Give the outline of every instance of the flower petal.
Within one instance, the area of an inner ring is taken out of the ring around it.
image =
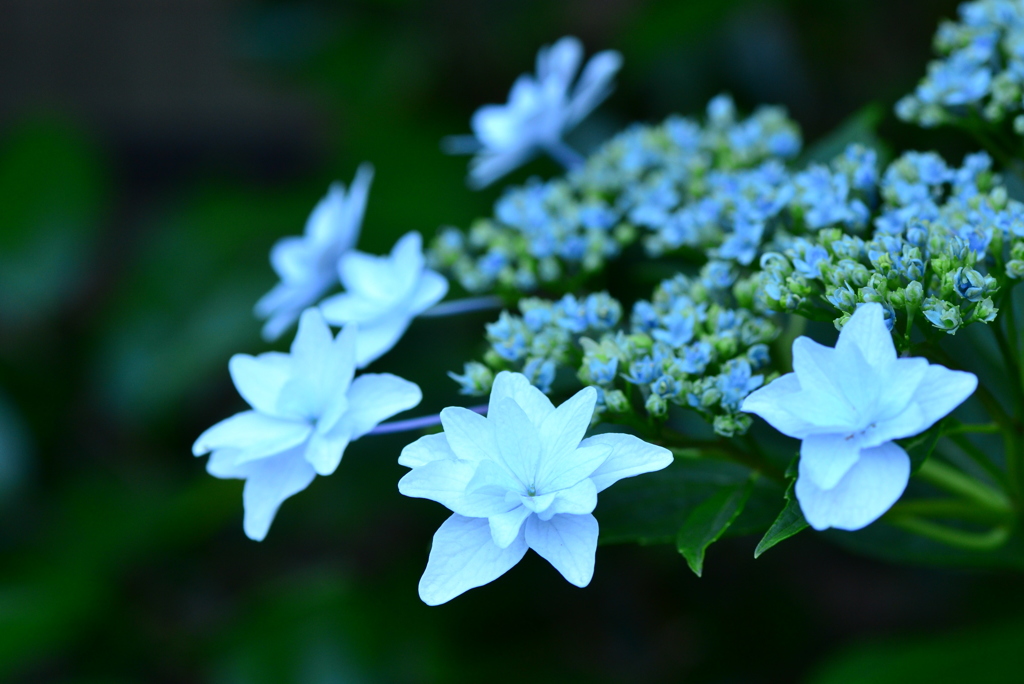
[[[298,331],[291,346],[292,367],[294,376],[320,380],[323,363],[329,354],[334,337],[318,308],[309,308],[304,311],[300,317]]]
[[[581,446],[568,454],[564,454],[561,461],[538,476],[537,487],[540,492],[546,493],[560,491],[576,485],[582,481],[589,478],[609,457],[612,450],[611,446],[600,444],[592,444],[588,446]]]
[[[398,460],[399,464],[406,467],[414,468],[436,460],[457,458],[449,446],[445,433],[437,433],[423,436],[403,448]]]
[[[475,461],[486,459],[500,461],[501,455],[497,445],[493,424],[486,418],[470,410],[460,407],[447,407],[440,412],[440,417],[449,446],[457,457],[464,460]]]
[[[494,379],[490,395],[488,413],[504,399],[509,398],[516,402],[523,410],[535,427],[539,428],[547,416],[555,410],[554,406],[545,394],[532,385],[525,375],[508,371],[500,371]]]
[[[886,366],[898,358],[891,334],[884,322],[884,313],[881,304],[872,302],[860,305],[847,322],[840,333],[835,349],[840,355],[844,355],[852,347],[856,348],[868,365],[881,368]]]
[[[597,488],[591,479],[587,478],[568,488],[557,492],[554,502],[544,510],[537,513],[541,520],[550,520],[555,514],[569,514],[580,515],[592,513],[597,506]]]
[[[833,488],[821,489],[810,478],[805,476],[802,458],[795,492],[804,515],[810,525],[819,531],[830,527],[847,530],[859,530],[880,517],[899,499],[906,487],[910,472],[910,461],[905,451],[894,443],[890,442],[873,448],[862,450],[857,462]]]
[[[345,449],[350,441],[348,434],[344,433],[327,435],[314,431],[306,448],[304,456],[307,462],[312,465],[317,474],[324,476],[331,475],[337,468],[340,463]]]
[[[930,365],[927,370],[912,399],[922,410],[923,416],[921,431],[925,430],[949,413],[963,402],[976,390],[978,383],[977,376],[968,372],[951,370],[939,365]]]
[[[605,446],[611,450],[608,456],[589,476],[599,493],[619,480],[641,474],[655,471],[665,468],[673,462],[672,452],[667,449],[650,444],[632,435],[617,433],[605,433],[588,438],[581,442],[580,448],[592,446]]]
[[[488,520],[493,541],[500,548],[504,549],[511,545],[519,536],[523,523],[533,513],[527,507],[520,505],[508,511],[490,516]]]
[[[334,340],[324,364],[322,371],[325,394],[325,403],[317,422],[317,430],[325,434],[331,431],[342,416],[349,411],[350,405],[348,394],[355,372],[355,354],[357,330],[356,326],[351,324],[344,327]]]
[[[541,521],[536,515],[528,519],[525,526],[525,542],[540,555],[551,563],[570,583],[580,587],[587,586],[592,579],[594,568],[599,527],[595,517],[589,515],[556,515],[548,521]]]
[[[785,400],[801,391],[800,381],[795,373],[787,373],[748,395],[740,406],[742,411],[758,415],[778,431],[791,437],[802,438],[814,428],[813,424],[785,409]]]
[[[256,357],[245,354],[236,354],[229,360],[229,371],[235,386],[242,397],[256,410],[267,415],[282,417],[277,414],[277,401],[281,390],[290,377],[292,365],[289,355],[277,352],[269,352]]]
[[[832,489],[857,461],[861,450],[860,441],[857,435],[838,433],[809,435],[801,442],[800,457],[800,476],[806,476],[819,487],[823,489]]]
[[[493,412],[489,412],[487,419],[493,423],[498,447],[505,465],[526,487],[538,485],[538,469],[542,452],[542,445],[537,429],[517,403],[511,399],[503,399]]]
[[[417,406],[422,399],[422,392],[416,384],[391,374],[364,373],[352,381],[347,393],[348,409],[338,422],[338,428],[348,432],[353,440],[357,439],[368,433],[381,422],[399,413]]]
[[[448,292],[449,286],[447,279],[440,274],[432,270],[424,270],[417,285],[409,306],[409,313],[415,316],[430,308],[442,300]]]
[[[415,468],[403,476],[398,483],[399,492],[405,496],[433,500],[456,512],[466,514],[466,511],[460,510],[459,504],[464,497],[466,490],[476,471],[476,464],[452,459],[438,459]]]
[[[323,317],[332,324],[338,326],[353,322],[364,323],[380,317],[382,310],[381,303],[377,300],[368,298],[359,294],[350,292],[344,292],[327,298],[319,304]]]
[[[504,550],[493,542],[488,520],[484,518],[468,518],[455,514],[444,522],[434,535],[426,569],[419,583],[419,596],[427,605],[438,605],[446,602],[470,589],[486,584],[501,576],[522,559],[528,549],[523,533]]]
[[[235,415],[216,424],[202,433],[193,446],[193,453],[198,456],[217,449],[232,449],[237,450],[236,458],[239,463],[275,454],[302,444],[308,437],[312,430],[311,426],[304,423],[267,416],[254,411],[246,411]]]
[[[411,322],[412,316],[401,309],[394,309],[386,314],[366,323],[360,325],[356,349],[357,366],[363,368],[390,351],[401,338]]]
[[[253,540],[260,541],[265,537],[280,505],[286,499],[304,489],[312,482],[316,475],[313,467],[303,458],[300,450],[292,450],[275,457],[247,463],[243,471],[246,481],[243,491],[243,501],[245,512],[243,526],[246,535]]]
[[[574,457],[570,456],[578,447],[590,425],[596,403],[597,393],[593,387],[586,387],[563,403],[545,418],[539,429],[543,452],[538,480],[546,482],[554,478],[559,478],[559,472],[565,469]]]
[[[606,50],[593,55],[584,68],[577,83],[574,88],[569,108],[568,126],[573,126],[584,118],[608,97],[612,90],[612,81],[615,75],[621,68],[623,61],[621,54],[612,50]]]

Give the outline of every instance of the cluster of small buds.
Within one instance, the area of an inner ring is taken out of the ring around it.
[[[523,186],[510,188],[496,203],[493,217],[478,220],[466,233],[450,227],[440,231],[429,252],[431,266],[451,275],[470,293],[506,289],[521,291],[560,286],[577,274],[597,271],[647,230],[655,234],[644,243],[653,255],[685,245],[720,249],[723,257],[750,263],[755,256],[751,246],[760,242],[759,223],[775,211],[777,186],[787,178],[782,161],[798,154],[801,143],[799,130],[780,108],[763,107],[746,119],[739,119],[731,99],[722,95],[709,102],[705,124],[675,116],[656,126],[633,126],[606,143],[579,169],[546,182],[534,179]],[[691,208],[699,197],[709,199],[702,211],[715,213],[710,221]],[[703,234],[700,227],[721,221],[729,225]]]
[[[486,394],[496,369],[521,369],[535,386],[547,393],[559,369],[574,370],[580,382],[598,389],[598,414],[617,421],[642,410],[653,418],[664,419],[671,404],[696,410],[712,423],[717,433],[728,436],[745,432],[750,423],[749,416],[738,411],[743,399],[765,382],[770,359],[767,345],[779,334],[774,320],[749,310],[754,298],[751,278],[738,280],[734,269],[727,262],[708,262],[696,277],[678,275],[661,283],[650,301],[636,302],[627,321],[622,321],[622,306],[605,292],[578,299],[568,294],[556,302],[530,298],[519,301],[520,315],[504,312],[486,330],[491,349],[485,356],[486,364],[467,362],[463,375],[450,374],[466,394]]]
[[[965,324],[993,321],[997,312],[992,298],[999,290],[1002,279],[1019,277],[1024,271],[1024,240],[1024,205],[1009,198],[991,171],[991,160],[984,154],[969,155],[960,169],[949,168],[938,155],[909,152],[891,164],[882,177],[879,192],[882,204],[873,222],[874,230],[869,239],[832,228],[801,236],[780,233],[774,237],[775,251],[765,253],[760,260],[758,299],[766,308],[814,317],[821,308],[839,310],[834,323],[841,328],[861,303],[881,303],[890,330],[902,316],[905,342],[909,342],[909,329],[918,314],[936,329],[952,334]],[[1005,258],[1004,245],[1010,245],[1008,262]]]
[[[999,122],[1012,115],[1015,131],[1024,133],[1022,94],[1024,87],[1024,3],[1019,0],[983,0],[959,5],[960,20],[942,22],[935,36],[934,48],[939,58],[929,63],[927,73],[913,93],[902,98],[896,105],[897,115],[903,120],[930,127],[980,116],[989,121]]]

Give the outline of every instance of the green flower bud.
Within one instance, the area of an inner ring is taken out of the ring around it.
[[[604,396],[605,404],[609,411],[613,413],[626,413],[632,409],[625,395],[620,389],[605,391]]]
[[[658,395],[653,393],[648,396],[648,397],[645,403],[645,407],[648,413],[653,416],[658,418],[662,418],[667,415],[668,407],[667,400]]]

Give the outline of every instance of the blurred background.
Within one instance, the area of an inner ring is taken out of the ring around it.
[[[1024,596],[1017,573],[902,566],[850,553],[819,534],[804,533],[754,562],[755,537],[726,540],[712,548],[700,580],[670,547],[602,546],[592,586],[576,590],[533,553],[501,580],[434,609],[420,604],[415,590],[433,531],[448,513],[440,505],[398,496],[400,436],[359,440],[348,449],[340,470],[284,504],[265,543],[250,542],[241,532],[241,482],[212,479],[189,449],[202,429],[244,407],[227,374],[231,353],[266,351],[251,306],[275,281],[267,253],[277,238],[300,233],[308,212],[335,178],[347,183],[362,160],[377,166],[360,248],[382,253],[406,230],[433,231],[488,213],[500,190],[472,193],[465,185],[466,158],[443,157],[437,142],[446,134],[463,133],[476,106],[503,101],[515,76],[531,69],[536,49],[567,33],[581,37],[589,50],[618,48],[626,57],[617,92],[570,140],[585,150],[632,121],[655,122],[674,112],[697,115],[709,97],[728,90],[746,110],[761,102],[784,104],[812,143],[873,102],[884,112],[923,75],[935,26],[957,6],[944,0],[727,1],[611,0],[396,0],[365,2],[218,0],[0,0],[0,681],[105,683],[566,682],[1021,682]],[[398,348],[377,365],[424,386],[423,412],[463,402],[444,373],[481,352],[483,315],[416,322]],[[949,133],[914,130],[885,115],[880,132],[893,149],[940,148],[957,162],[967,144]],[[552,164],[538,160],[508,180],[558,173]]]

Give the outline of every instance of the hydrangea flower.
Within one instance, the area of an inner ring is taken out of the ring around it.
[[[485,187],[529,160],[539,151],[546,151],[559,160],[578,156],[562,144],[562,136],[582,120],[611,93],[613,78],[621,66],[622,58],[617,51],[605,51],[595,54],[584,67],[578,81],[573,85],[582,61],[583,48],[579,40],[573,37],[564,37],[551,46],[546,46],[538,52],[536,76],[523,74],[515,81],[505,105],[487,105],[477,110],[471,121],[474,136],[457,136],[446,140],[446,147],[452,152],[477,152],[471,163],[469,183],[476,188]]]
[[[364,367],[391,349],[403,335],[413,318],[443,299],[448,290],[448,282],[444,277],[426,267],[422,250],[422,237],[414,230],[400,238],[393,248],[389,256],[381,257],[355,251],[345,254],[337,265],[341,281],[346,291],[325,300],[319,307],[325,319],[335,326],[358,322],[359,330],[356,345],[356,362],[358,367]]]
[[[830,527],[857,531],[877,519],[899,499],[908,483],[911,463],[905,451],[893,441],[922,433],[968,398],[977,387],[977,377],[971,373],[951,370],[921,358],[898,358],[881,305],[868,302],[856,310],[843,328],[835,348],[825,347],[803,336],[793,342],[793,371],[749,395],[742,404],[743,411],[757,414],[782,433],[802,440],[795,493],[807,522],[819,531]]]
[[[470,589],[490,582],[508,571],[532,548],[554,566],[570,583],[583,588],[592,579],[599,526],[592,513],[597,503],[597,494],[620,479],[662,469],[672,462],[672,452],[629,435],[608,433],[583,439],[594,413],[597,390],[587,387],[557,408],[521,374],[504,371],[495,377],[486,417],[463,408],[449,407],[440,412],[444,433],[425,436],[405,447],[398,462],[413,469],[398,483],[401,494],[438,501],[454,512],[435,533],[426,569],[418,586],[421,599],[430,606],[444,603]]]
[[[315,207],[307,220],[303,237],[284,237],[273,246],[270,256],[271,265],[282,280],[256,303],[255,310],[258,317],[267,319],[263,329],[263,336],[268,340],[275,340],[298,319],[303,310],[315,304],[338,281],[337,266],[340,257],[355,246],[359,236],[369,190],[374,171],[370,164],[362,164],[347,192],[341,183],[332,184],[327,194]]]
[[[196,456],[212,452],[206,468],[214,477],[244,479],[244,532],[257,542],[264,538],[282,501],[306,488],[317,474],[330,476],[336,469],[348,444],[371,431],[383,420],[418,405],[422,396],[419,386],[391,374],[364,374],[354,378],[357,326],[347,326],[335,338],[317,309],[307,309],[300,317],[299,328],[289,354],[270,352],[255,357],[240,353],[231,358],[229,368],[235,387],[253,409],[241,412],[207,429],[196,441],[192,449]]]

